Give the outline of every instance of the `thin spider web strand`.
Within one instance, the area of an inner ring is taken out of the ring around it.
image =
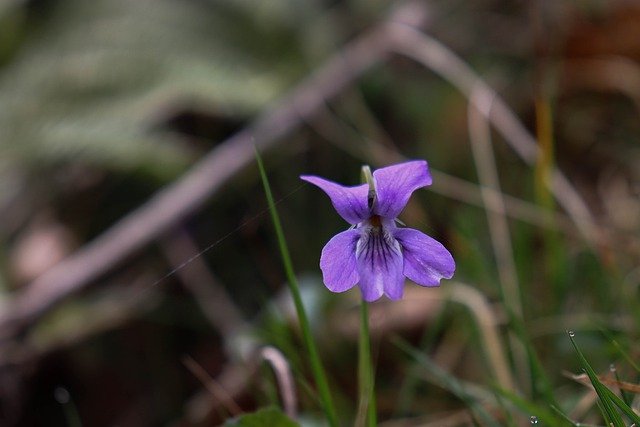
[[[214,248],[249,224],[262,217],[269,212],[269,208],[267,207],[245,221],[234,229],[207,246],[172,269],[164,275],[149,285],[145,287],[143,291],[146,291],[154,288],[164,281],[178,272],[206,253]],[[274,202],[276,206],[283,202],[308,184],[304,183]]]

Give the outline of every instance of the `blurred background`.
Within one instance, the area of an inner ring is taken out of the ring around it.
[[[0,4],[0,424],[6,426],[210,426],[238,413],[281,403],[285,394],[275,379],[287,365],[293,373],[298,419],[305,425],[323,425],[291,305],[250,137],[262,151],[307,307],[344,425],[351,425],[357,410],[357,291],[335,296],[324,288],[318,266],[319,252],[332,235],[347,228],[323,194],[298,180],[299,174],[316,174],[343,183],[358,183],[361,163],[382,166],[407,158],[427,159],[434,173],[434,186],[416,193],[401,219],[446,244],[458,262],[456,276],[436,291],[407,284],[405,301],[381,301],[371,306],[379,420],[389,426],[472,425],[469,399],[485,408],[499,425],[521,425],[552,400],[574,420],[603,425],[592,391],[570,375],[581,370],[565,331],[573,330],[595,371],[638,385],[640,297],[640,2],[619,0],[503,1],[268,0],[3,0]],[[431,362],[418,362],[392,342],[400,337]],[[528,403],[495,399],[496,382]],[[264,362],[264,346],[278,350],[279,363]],[[498,95],[475,99],[472,88],[482,85]],[[492,116],[494,130],[470,103],[470,99]],[[455,393],[455,380],[468,385],[468,398]],[[639,403],[632,390],[622,388],[632,406]]]

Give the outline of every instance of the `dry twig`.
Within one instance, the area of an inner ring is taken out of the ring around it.
[[[290,94],[271,106],[250,125],[216,147],[180,179],[160,191],[146,203],[110,228],[97,238],[38,278],[17,295],[0,313],[0,338],[8,338],[17,334],[62,299],[84,288],[143,247],[164,234],[183,218],[196,210],[236,174],[254,161],[254,145],[263,151],[270,148],[291,132],[323,106],[326,100],[336,95],[368,69],[386,58],[390,50],[386,25],[381,25],[350,44],[327,61],[325,65],[307,79],[300,83]],[[401,7],[389,20],[425,17],[416,2],[405,5],[414,12]]]
[[[205,369],[190,356],[184,356],[182,361],[185,366],[205,387],[209,392],[231,415],[236,416],[242,413],[242,410],[230,394],[226,391],[224,387],[207,373]]]

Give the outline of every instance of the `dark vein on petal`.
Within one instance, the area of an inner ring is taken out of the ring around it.
[[[364,240],[364,250],[363,259],[365,263],[367,259],[368,258],[371,251],[370,240],[370,236],[366,236]]]
[[[371,261],[371,270],[374,271],[375,259],[376,253],[377,247],[376,249],[377,244],[376,240],[375,235],[372,235],[372,240],[373,240],[372,244],[373,246],[372,251],[372,255],[370,259]]]
[[[378,260],[377,258],[378,263],[382,266],[384,260],[385,254],[384,242],[383,242],[381,234],[377,234],[378,244]]]
[[[386,241],[385,237],[382,233],[380,237],[381,241],[381,248],[382,256],[384,263],[385,270],[388,270],[388,266],[387,251],[389,248]]]

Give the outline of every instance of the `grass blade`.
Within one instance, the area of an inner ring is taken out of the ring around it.
[[[555,398],[551,382],[539,359],[526,330],[525,326],[520,318],[513,313],[509,311],[509,323],[512,327],[515,334],[521,341],[525,349],[530,366],[529,372],[531,376],[530,382],[532,387],[532,393],[535,399],[540,398],[545,400],[548,405],[552,405],[559,406]]]
[[[524,413],[535,417],[542,422],[542,425],[554,426],[558,425],[562,425],[554,414],[547,410],[542,408],[537,404],[530,401],[508,390],[502,390],[498,389],[497,393],[509,401],[516,407],[523,411]]]
[[[636,370],[636,372],[640,373],[640,367],[628,353],[628,352],[624,350],[620,343],[615,338],[613,334],[609,332],[606,328],[602,327],[603,328],[599,328],[601,333],[605,336],[616,349],[625,360]]]
[[[397,337],[392,340],[395,345],[412,358],[419,363],[432,375],[437,379],[441,386],[448,390],[455,395],[468,406],[474,418],[477,416],[485,426],[499,427],[500,425],[476,400],[466,392],[465,387],[461,382],[451,375],[443,370],[422,353],[414,348],[405,341]]]
[[[314,341],[310,330],[309,321],[302,300],[297,279],[294,272],[289,252],[266,173],[261,157],[257,149],[255,149],[255,154],[260,173],[272,220],[276,234],[283,263],[289,286],[295,305],[301,330],[306,348],[309,355],[309,360],[325,414],[331,427],[335,427],[338,425],[336,413],[329,387],[325,371],[323,367]]]
[[[578,355],[582,367],[589,378],[599,398],[600,406],[606,421],[616,427],[625,427],[625,424],[621,416],[616,409],[615,406],[619,408],[637,424],[640,420],[636,414],[616,395],[599,381],[596,373],[590,365],[574,340],[574,332],[569,332],[568,334],[572,344]]]
[[[418,373],[422,368],[419,362],[414,360],[409,368],[398,393],[398,401],[395,413],[396,416],[406,415],[409,411],[414,400],[417,390],[417,385],[419,384]],[[435,340],[437,336],[442,330],[449,303],[445,301],[436,318],[432,325],[425,331],[419,345],[419,349],[424,350],[430,347]]]
[[[551,409],[556,413],[564,420],[568,423],[575,427],[580,427],[578,426],[582,425],[574,421],[565,414],[557,407],[553,405],[551,405]]]
[[[629,419],[633,421],[636,426],[640,426],[640,416],[634,412],[632,408],[628,405],[618,396],[614,392],[603,385],[605,393],[612,403],[620,409]]]

